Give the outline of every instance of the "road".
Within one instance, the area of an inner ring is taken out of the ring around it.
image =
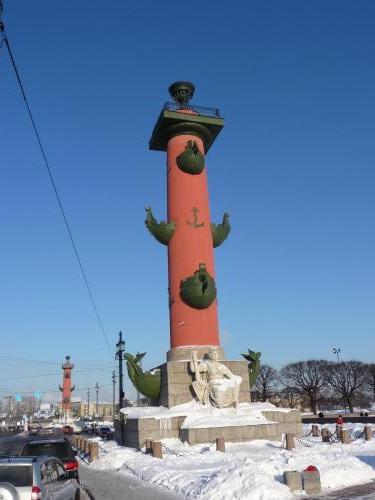
[[[17,455],[21,450],[26,440],[26,434],[24,433],[14,434],[14,433],[5,437],[1,436],[0,439],[0,455]]]
[[[90,494],[87,498],[93,500],[118,500],[122,498],[129,500],[181,500],[183,497],[175,495],[164,490],[146,485],[146,484],[122,472],[101,471],[90,468],[81,463],[80,468],[80,475],[81,481]],[[328,495],[322,495],[314,499],[310,497],[310,500],[375,500],[375,481],[367,484],[355,486],[331,493]],[[18,455],[28,437],[25,433],[5,437],[0,437],[0,455]]]
[[[82,484],[87,488],[89,492],[95,500],[118,500],[124,498],[127,500],[176,500],[184,498],[158,488],[148,486],[144,483],[122,472],[102,471],[92,469],[84,465],[80,465],[80,479]]]
[[[122,472],[98,471],[94,469],[90,469],[81,462],[79,470],[80,478],[81,483],[87,488],[89,494],[86,498],[92,500],[118,500],[124,498],[128,500],[177,500],[182,498],[158,488],[151,487],[140,481],[129,476]],[[16,455],[20,452],[29,436],[24,433],[17,435],[13,435],[6,437],[0,437],[0,455]]]
[[[371,482],[366,484],[349,487],[339,491],[334,492],[327,496],[322,496],[314,498],[316,499],[311,498],[310,500],[370,500],[374,500],[375,496],[375,482]]]

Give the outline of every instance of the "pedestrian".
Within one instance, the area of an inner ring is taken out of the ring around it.
[[[341,415],[340,414],[336,420],[336,425],[343,425],[344,423],[344,421]]]
[[[362,410],[360,413],[360,417],[363,417],[364,416],[364,412]]]

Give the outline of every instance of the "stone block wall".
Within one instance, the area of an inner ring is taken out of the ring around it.
[[[161,406],[171,407],[189,402],[195,398],[191,385],[194,379],[194,375],[190,370],[188,361],[170,361],[160,366],[161,372],[161,392],[159,402]],[[222,361],[233,373],[242,377],[242,383],[240,389],[240,402],[250,402],[250,392],[248,372],[248,363],[245,361]]]
[[[299,437],[302,435],[302,429],[301,414],[299,410],[292,409],[287,412],[283,411],[271,410],[265,410],[261,412],[267,419],[267,420],[280,423],[281,433],[292,433]]]
[[[266,424],[237,426],[216,427],[206,428],[198,428],[180,429],[180,439],[189,443],[189,444],[208,443],[214,442],[219,437],[223,437],[226,442],[237,442],[248,441],[258,439],[279,440],[281,436],[280,428],[279,424],[276,423],[272,424]]]
[[[124,441],[126,446],[137,448],[141,448],[145,445],[146,439],[151,439],[158,440],[168,438],[179,438],[180,428],[186,417],[184,416],[177,417],[174,417],[158,419],[148,418],[126,419],[125,424],[125,436]]]

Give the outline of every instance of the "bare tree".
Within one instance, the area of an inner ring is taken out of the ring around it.
[[[259,397],[261,401],[267,401],[267,399],[271,397],[276,388],[278,379],[278,374],[277,370],[266,364],[261,365],[256,381],[254,385],[254,389],[259,393]]]
[[[371,395],[372,399],[374,399],[375,401],[375,363],[371,363],[366,365],[366,388]]]
[[[344,402],[349,408],[352,413],[354,401],[364,387],[365,387],[367,374],[366,365],[358,361],[345,361],[347,362],[335,363],[330,363],[327,372],[328,376],[327,380],[332,389],[339,394]]]
[[[317,414],[317,405],[322,392],[326,384],[326,369],[328,362],[324,360],[308,360],[289,364],[282,368],[280,373],[282,382],[285,387],[297,389],[300,394],[308,400],[312,413]]]
[[[304,401],[305,397],[301,396],[301,391],[295,387],[287,386],[280,391],[279,396],[281,401],[279,402],[283,405],[287,404],[286,405],[290,408],[297,408],[304,407]]]

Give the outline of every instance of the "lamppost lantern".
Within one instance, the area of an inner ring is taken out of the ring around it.
[[[119,340],[116,344],[117,351],[116,352],[116,359],[119,359],[119,357],[124,350],[125,352],[125,342],[122,338],[122,333],[120,330],[119,335]]]
[[[125,342],[122,337],[122,333],[120,330],[119,335],[119,340],[116,344],[116,358],[119,362],[119,373],[118,377],[119,381],[119,409],[123,408],[123,402],[125,395],[124,391],[123,390],[123,364],[125,348]]]
[[[339,348],[334,347],[333,346],[332,351],[337,357],[338,364],[340,361],[340,356],[339,356],[341,352],[341,349]]]

